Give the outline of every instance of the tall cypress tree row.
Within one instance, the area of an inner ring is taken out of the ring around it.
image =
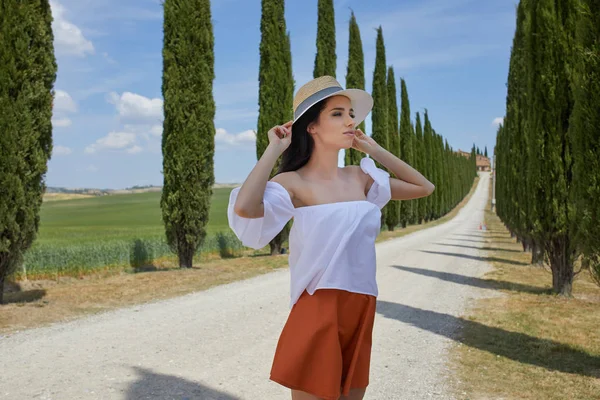
[[[410,120],[411,116],[410,106],[406,83],[404,79],[401,79],[401,111],[399,133],[400,131],[400,151],[401,159],[410,165],[413,165],[413,145],[412,141],[413,133]],[[409,201],[400,201],[400,221],[403,227],[404,227],[413,220],[413,202]]]
[[[574,107],[571,119],[570,137],[573,148],[574,161],[573,172],[573,187],[572,196],[575,209],[574,214],[576,218],[574,222],[580,228],[577,240],[596,280],[600,284],[600,219],[600,112],[600,57],[600,2],[592,0],[582,0],[582,12],[578,15],[576,34],[577,51],[575,59],[573,83],[574,93]]]
[[[24,253],[34,241],[39,227],[39,213],[45,188],[44,179],[52,149],[52,127],[51,123],[53,91],[57,68],[54,54],[51,11],[48,1],[24,2],[13,0],[5,0],[0,5],[0,91],[0,176],[0,304],[3,304],[3,290],[5,278],[21,265]]]
[[[398,118],[397,95],[393,67],[389,66],[388,71],[387,79],[388,109],[388,150],[393,154],[401,159],[400,140],[398,129]],[[389,231],[393,231],[399,222],[399,218],[400,206],[399,202],[394,202],[387,208],[386,223]]]
[[[548,258],[552,272],[554,291],[565,296],[571,295],[574,272],[573,264],[581,247],[576,241],[580,224],[574,222],[573,197],[573,169],[572,160],[573,132],[569,124],[574,102],[571,86],[573,52],[575,0],[539,0],[535,1],[521,1],[517,10],[517,27],[513,43],[508,80],[506,125],[499,127],[496,146],[498,179],[497,188],[498,214],[514,235],[523,242],[524,249],[532,248],[532,261]]]
[[[318,21],[316,45],[317,49],[314,66],[313,77],[316,78],[325,75],[336,77],[336,45],[335,24],[333,0],[318,0]]]
[[[273,126],[282,124],[292,119],[294,82],[292,74],[292,61],[289,35],[286,31],[286,25],[284,15],[284,0],[262,0],[261,34],[259,76],[259,111],[256,147],[257,159],[261,157],[268,145],[268,132]],[[280,254],[282,245],[288,237],[290,224],[287,224],[284,228],[270,243],[271,255]],[[279,160],[271,173],[271,177],[275,174],[278,168]]]
[[[349,27],[349,33],[348,62],[346,78],[346,88],[355,88],[365,90],[364,56],[360,32],[354,13],[352,11]],[[362,157],[361,153],[357,150],[350,148],[345,151],[345,165],[359,165],[360,161]],[[365,122],[363,121],[357,128],[366,133]]]
[[[163,4],[164,10],[164,26],[162,94],[164,99],[164,116],[162,144],[164,182],[161,200],[162,215],[169,245],[178,256],[180,268],[190,268],[196,251],[205,240],[214,180],[214,143],[215,129],[214,125],[215,105],[213,97],[214,63],[214,40],[209,0],[165,0]]]
[[[423,130],[422,127],[420,113],[417,112],[416,117],[416,144],[415,148],[417,149],[416,162],[417,170],[427,177],[426,156],[424,146]],[[426,219],[426,215],[427,197],[417,200],[417,223],[421,224]]]
[[[373,78],[372,95],[374,104],[372,111],[372,138],[382,147],[389,150],[388,135],[388,97],[386,79],[386,61],[385,48],[382,29],[380,25],[377,31],[376,48],[376,57]],[[387,207],[395,202],[389,202],[382,210],[382,225],[384,225],[386,220]],[[384,166],[375,161],[378,168],[386,169]]]

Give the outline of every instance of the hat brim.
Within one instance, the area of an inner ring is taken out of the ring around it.
[[[336,96],[344,96],[350,99],[355,117],[354,116],[355,126],[357,126],[363,122],[371,111],[373,106],[373,98],[369,93],[361,89],[344,89],[331,93],[324,94],[315,99],[311,99],[311,103],[300,113],[294,118],[293,123],[297,122],[299,118],[317,103],[325,99]]]

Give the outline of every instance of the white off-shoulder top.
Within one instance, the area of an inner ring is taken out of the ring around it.
[[[365,157],[360,162],[361,169],[372,177],[374,181],[365,200],[337,202],[295,208],[286,189],[278,183],[268,180],[264,194],[264,216],[259,218],[245,218],[236,214],[233,209],[240,187],[233,189],[230,195],[228,210],[228,221],[231,228],[244,245],[256,249],[263,248],[279,233],[290,219],[294,219],[289,238],[290,295],[291,295],[290,308],[294,305],[305,289],[311,296],[317,289],[330,288],[377,296],[375,240],[381,229],[381,209],[391,199],[390,176],[388,172],[376,167],[372,159]]]

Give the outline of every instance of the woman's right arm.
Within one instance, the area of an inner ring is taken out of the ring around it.
[[[267,182],[277,160],[285,150],[291,144],[291,130],[292,120],[282,126],[273,127],[268,133],[269,143],[265,151],[241,187],[234,206],[234,212],[238,215],[245,218],[260,218],[264,216],[264,211],[263,198]]]

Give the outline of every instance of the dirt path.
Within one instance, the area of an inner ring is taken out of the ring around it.
[[[0,339],[0,399],[285,399],[289,398],[288,390],[267,380],[277,339],[288,313],[289,278],[287,269],[277,272],[169,300],[127,308],[71,322],[23,332]],[[379,295],[375,325],[371,380],[366,399],[448,399],[446,353],[460,324],[460,317],[469,299],[489,294],[469,278],[481,276],[490,267],[481,257],[482,235],[478,230],[488,196],[489,174],[484,173],[472,198],[453,221],[400,238],[377,244]]]

